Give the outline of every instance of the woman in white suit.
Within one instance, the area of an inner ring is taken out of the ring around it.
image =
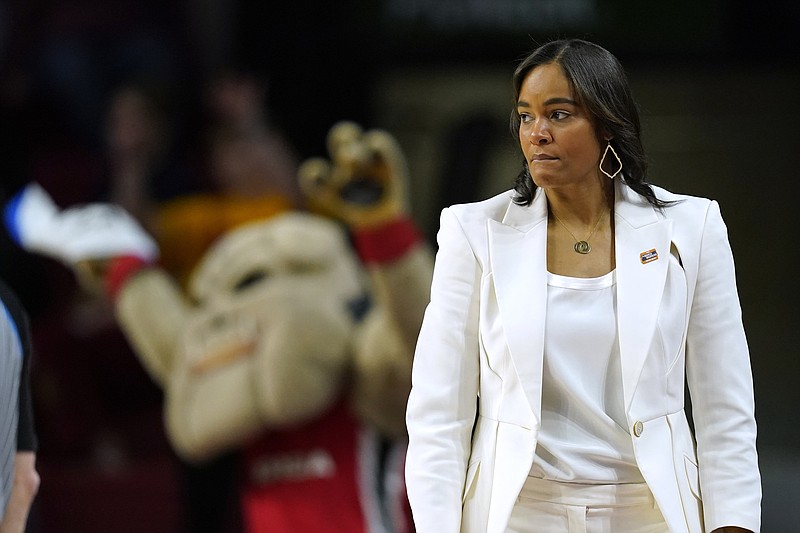
[[[674,194],[648,184],[637,109],[621,65],[607,50],[582,40],[565,40],[544,44],[521,62],[513,77],[516,105],[511,117],[525,160],[514,190],[475,204],[453,206],[442,211],[431,296],[417,346],[407,416],[409,439],[405,478],[418,533],[641,532],[759,531],[761,491],[755,444],[756,430],[751,371],[736,286],[732,254],[717,202]],[[684,383],[691,393],[695,431],[693,435],[684,412]]]

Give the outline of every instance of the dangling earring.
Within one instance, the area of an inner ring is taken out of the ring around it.
[[[611,179],[615,179],[616,175],[620,173],[622,169],[622,162],[611,144],[610,139],[609,138],[607,146],[601,158],[599,165],[599,169],[607,176]],[[603,169],[603,165],[606,157],[609,151],[609,148],[616,159],[618,163],[618,167],[616,171],[612,174],[610,174]]]

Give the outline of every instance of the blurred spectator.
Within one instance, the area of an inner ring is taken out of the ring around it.
[[[187,162],[188,157],[175,136],[176,121],[170,116],[168,94],[154,86],[127,84],[117,89],[111,97],[105,121],[105,141],[108,182],[107,200],[122,206],[139,220],[151,232],[155,230],[155,220],[159,206],[167,201],[195,192],[200,185],[200,179]]]
[[[61,272],[59,295],[33,325],[34,344],[39,355],[34,375],[36,403],[43,447],[41,458],[43,475],[52,481],[43,486],[40,499],[41,523],[46,532],[58,527],[60,531],[126,531],[176,531],[183,520],[179,464],[164,436],[161,413],[162,393],[145,372],[116,323],[110,303],[98,294],[90,293],[76,286],[70,273]],[[119,88],[107,101],[104,151],[95,157],[102,178],[84,184],[82,202],[104,199],[122,204],[148,225],[152,225],[159,202],[189,191],[191,175],[171,141],[171,117],[150,91],[133,84]],[[64,181],[63,167],[48,165],[39,170],[41,182]],[[79,501],[101,501],[105,513],[81,514]],[[134,499],[152,511],[144,514],[132,503]]]
[[[216,75],[208,86],[204,99],[208,122],[204,129],[207,155],[206,180],[204,190],[194,195],[185,196],[162,206],[154,233],[162,249],[161,264],[183,284],[186,280],[192,269],[211,243],[225,233],[244,223],[269,217],[300,205],[300,196],[296,181],[297,158],[292,148],[270,124],[265,106],[265,87],[249,74],[230,70]]]
[[[267,84],[252,73],[229,69],[218,73],[211,82],[206,95],[207,106],[210,113],[210,122],[214,184],[221,190],[240,195],[259,194],[279,194],[297,203],[300,199],[296,181],[297,159],[295,152],[272,124],[266,107]],[[236,161],[242,157],[242,164]]]
[[[150,0],[111,0],[100,3],[94,0],[38,0],[19,10],[28,16],[20,21],[36,40],[27,39],[31,49],[31,61],[38,86],[59,105],[64,106],[71,129],[83,140],[95,146],[100,144],[106,96],[116,87],[133,79],[150,79],[176,86],[187,82],[192,71],[183,6],[179,3]]]

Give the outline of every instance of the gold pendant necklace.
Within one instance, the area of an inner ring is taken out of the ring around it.
[[[560,219],[554,212],[552,213],[556,220],[572,237],[576,241],[573,246],[574,252],[584,255],[591,252],[592,248],[588,241],[594,234],[599,227],[600,223],[604,217],[605,212],[601,213],[593,229],[585,239],[579,240]]]

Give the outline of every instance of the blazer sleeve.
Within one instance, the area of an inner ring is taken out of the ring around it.
[[[756,532],[760,529],[761,484],[756,451],[756,424],[754,414],[754,396],[749,352],[744,330],[736,284],[734,262],[725,226],[717,202],[711,202],[707,211],[700,249],[696,286],[691,309],[687,337],[687,378],[691,397],[696,436],[701,488],[703,500],[705,525],[708,531],[724,526],[740,526]]]
[[[417,344],[412,373],[412,387],[407,408],[407,422],[409,441],[406,464],[406,482],[416,528],[420,533],[456,533],[460,531],[462,499],[471,444],[471,434],[476,416],[479,370],[478,325],[480,284],[482,269],[452,208],[442,211],[437,239],[439,247],[435,262],[430,301],[427,307]]]

